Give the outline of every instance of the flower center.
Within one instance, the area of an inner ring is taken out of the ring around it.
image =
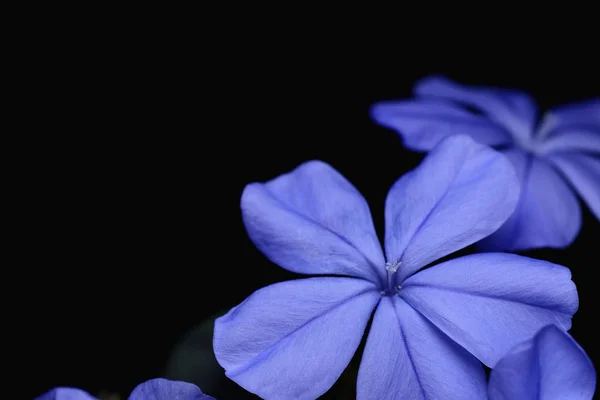
[[[390,262],[386,262],[385,268],[387,272],[387,284],[383,291],[382,289],[380,292],[382,296],[394,296],[398,294],[402,288],[401,285],[394,285],[394,276],[401,264],[401,261],[393,260]]]
[[[519,145],[526,151],[530,153],[536,154],[540,151],[540,147],[542,144],[541,140],[535,136],[527,140],[522,140],[518,141]]]

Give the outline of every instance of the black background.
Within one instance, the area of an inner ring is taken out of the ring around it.
[[[368,200],[380,238],[382,233],[384,196],[398,176],[418,165],[423,156],[403,149],[399,136],[370,121],[368,107],[379,100],[409,97],[414,80],[436,72],[464,83],[521,88],[535,96],[543,108],[600,95],[599,66],[589,48],[576,49],[569,43],[546,50],[534,45],[516,50],[515,44],[479,45],[476,33],[433,46],[414,43],[411,35],[381,42],[377,34],[349,36],[334,30],[310,35],[305,32],[286,36],[278,30],[257,31],[250,26],[226,39],[221,32],[179,31],[176,21],[163,26],[158,22],[114,36],[106,26],[78,41],[79,30],[53,26],[51,39],[39,35],[34,42],[31,92],[41,112],[29,116],[44,133],[27,139],[27,153],[20,165],[27,175],[23,222],[25,248],[21,260],[22,282],[18,329],[26,365],[21,371],[27,378],[26,399],[58,385],[80,387],[94,394],[104,390],[127,395],[136,384],[161,374],[170,350],[186,331],[204,319],[237,304],[258,288],[294,276],[267,261],[253,246],[243,228],[239,208],[240,195],[246,183],[269,180],[312,158],[326,161],[348,178]],[[600,360],[595,311],[597,252],[600,224],[584,206],[583,229],[574,244],[566,250],[544,250],[522,253],[570,267],[579,290],[580,304],[571,333],[597,365]]]

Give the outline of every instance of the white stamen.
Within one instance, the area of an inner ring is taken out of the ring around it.
[[[393,273],[397,272],[398,268],[400,267],[401,263],[402,262],[394,260],[391,262],[386,262],[385,267],[387,271]]]

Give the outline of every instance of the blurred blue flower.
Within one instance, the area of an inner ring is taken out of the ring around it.
[[[97,398],[84,391],[80,389],[67,387],[57,387],[36,398],[35,400],[98,400]]]
[[[214,398],[204,394],[197,386],[186,382],[174,381],[159,378],[150,380],[139,385],[134,389],[128,399],[131,400],[214,400]],[[52,390],[38,397],[36,400],[99,400],[81,389],[60,387]]]
[[[366,201],[348,180],[324,162],[312,161],[266,183],[250,183],[242,193],[241,208],[247,232],[257,247],[273,262],[293,272],[317,275],[332,275],[282,282],[260,289],[215,322],[214,351],[227,376],[247,390],[267,399],[315,399],[327,391],[342,374],[360,343],[370,316],[375,312],[360,365],[357,384],[357,399],[482,399],[487,393],[486,375],[478,359],[491,367],[516,344],[532,336],[543,326],[554,323],[568,330],[579,301],[568,268],[512,254],[477,254],[447,261],[416,273],[423,267],[496,231],[514,210],[520,192],[514,169],[503,155],[462,135],[446,139],[427,156],[418,168],[404,175],[390,189],[385,206],[385,257],[377,238]]]
[[[405,146],[416,151],[430,151],[441,139],[454,134],[465,134],[484,144],[501,147],[501,151],[513,162],[522,185],[521,198],[514,215],[496,232],[480,243],[484,250],[507,250],[512,251],[543,247],[562,248],[569,246],[577,236],[581,226],[581,211],[579,203],[569,184],[576,190],[596,216],[600,219],[600,115],[600,98],[551,110],[538,122],[538,111],[535,101],[525,93],[507,89],[463,86],[442,77],[433,76],[422,79],[414,86],[415,100],[381,102],[373,106],[371,112],[372,118],[380,124],[396,131],[403,137]]]
[[[592,362],[578,344],[564,331],[553,325],[549,325],[541,330],[534,338],[518,345],[508,354],[502,358],[491,372],[489,386],[489,400],[592,400],[596,384],[596,373]]]

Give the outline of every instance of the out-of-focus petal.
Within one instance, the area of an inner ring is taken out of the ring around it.
[[[255,244],[271,261],[293,272],[309,274],[334,274],[360,277],[376,282],[383,278],[385,261],[374,228],[369,208],[364,198],[348,181],[330,166],[320,161],[311,161],[301,165],[291,172],[280,176],[264,184],[254,183],[246,186],[241,199],[242,216],[249,235]]]
[[[581,208],[573,191],[552,166],[544,159],[529,155],[519,150],[510,150],[503,152],[513,163],[521,182],[521,196],[515,212],[503,226],[494,233],[481,241],[478,245],[485,251],[514,251],[538,248],[563,248],[569,246],[575,239],[581,228]]]
[[[591,361],[580,346],[564,331],[553,325],[549,325],[541,330],[534,338],[518,345],[508,354],[502,358],[491,372],[489,386],[489,400],[593,400],[596,383],[596,373]]]
[[[97,398],[92,396],[88,393],[80,389],[74,388],[63,387],[59,387],[53,389],[34,399],[35,400],[98,400]]]
[[[467,136],[458,135],[446,139],[431,152],[417,168],[401,177],[392,187],[386,200],[385,219],[386,226],[385,247],[388,260],[400,260],[401,264],[397,279],[400,281],[429,263],[480,240],[498,229],[512,213],[518,200],[519,186],[513,166],[504,156],[488,147],[477,143]]]
[[[397,297],[385,297],[381,301],[375,313],[362,358],[358,376],[357,400],[383,400],[412,399],[416,400],[443,399],[479,400],[486,397],[487,382],[481,363],[474,357],[441,332],[403,300]]]
[[[528,94],[516,90],[500,88],[462,85],[442,76],[429,76],[418,81],[414,88],[414,93],[418,96],[428,96],[449,100],[457,101],[480,110],[509,131],[517,141],[523,142],[531,139],[538,117],[538,111],[536,103]]]
[[[540,144],[539,153],[546,154],[558,152],[566,152],[575,151],[589,153],[596,153],[600,154],[600,125],[596,128],[586,127],[566,129],[556,133],[549,137]]]
[[[464,134],[469,136],[479,143],[493,146],[509,144],[512,140],[507,131],[502,127],[484,116],[476,115],[448,102],[428,99],[419,99],[415,100],[391,102],[382,102],[374,105],[371,109],[371,116],[378,123],[399,133],[403,139],[404,144],[407,148],[417,151],[428,151],[432,149],[444,138],[457,134]]]
[[[132,392],[128,400],[215,400],[214,398],[204,394],[196,385],[187,382],[175,381],[160,378],[156,378],[145,382],[137,386]]]
[[[556,324],[566,330],[570,329],[572,317],[578,307],[577,291],[568,268],[547,262],[511,254],[497,253],[471,255],[448,261],[417,273],[403,282],[400,296],[449,336],[484,363],[491,367],[515,345],[530,338],[545,325]]]
[[[545,114],[538,130],[538,136],[542,138],[553,135],[562,129],[580,127],[596,128],[600,127],[600,98],[594,98],[589,100],[569,104],[554,108]]]
[[[600,158],[595,158],[591,156],[580,154],[565,154],[553,155],[549,159],[567,178],[579,193],[588,206],[600,221]]]
[[[373,284],[361,279],[328,277],[304,279],[279,283],[260,289],[224,316],[215,321],[214,350],[218,361],[225,370],[228,377],[250,392],[267,399],[315,399],[327,391],[339,377],[350,361],[360,342],[373,309],[381,297]]]

